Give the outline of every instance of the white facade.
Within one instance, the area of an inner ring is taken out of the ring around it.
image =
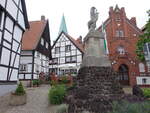
[[[21,54],[20,64],[19,77],[20,80],[26,80],[37,79],[39,78],[39,74],[42,72],[46,73],[44,74],[49,74],[49,58],[37,51],[33,52],[34,51],[22,51]]]
[[[24,14],[22,6],[22,1],[24,0],[0,0],[0,81],[17,81],[19,61],[20,55],[20,42],[26,25],[25,24]]]
[[[60,36],[58,38],[54,44],[52,48],[52,57],[53,59],[50,66],[50,70],[52,70],[58,75],[63,75],[69,73],[74,74],[72,75],[76,75],[78,70],[79,70],[81,62],[82,62],[82,57],[83,53],[82,52],[77,46],[78,45],[75,45],[69,36],[62,32]]]

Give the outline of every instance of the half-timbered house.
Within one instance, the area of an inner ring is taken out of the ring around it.
[[[29,26],[26,9],[25,0],[0,0],[0,81],[1,83],[12,82],[16,82],[18,79],[19,61],[20,57],[21,39],[24,32],[26,28],[29,28]]]
[[[50,66],[50,70],[54,71],[57,75],[64,75],[70,73],[73,75],[76,75],[79,68],[80,68],[80,64],[81,64],[84,51],[82,42],[82,38],[81,37],[76,40],[66,33],[62,31],[54,43],[52,47],[52,58],[53,58]]]
[[[50,40],[49,23],[47,19],[46,21],[44,16],[42,16],[40,21],[35,21],[29,22],[30,24],[30,29],[25,32],[23,36],[22,43],[20,63],[19,78],[21,80],[29,80],[38,79],[40,74],[43,74],[48,75],[49,73],[49,61],[51,58],[51,49]]]

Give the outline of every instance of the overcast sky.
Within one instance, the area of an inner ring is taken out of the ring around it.
[[[77,38],[81,35],[82,36],[84,37],[88,31],[87,24],[87,23],[90,19],[90,8],[94,5],[97,9],[99,13],[99,19],[97,23],[97,27],[101,25],[101,23],[107,19],[108,17],[109,7],[111,6],[115,7],[116,4],[118,4],[119,8],[124,7],[125,7],[126,14],[129,19],[134,16],[137,20],[137,24],[140,29],[145,24],[148,19],[148,16],[146,12],[149,8],[150,10],[150,0],[25,0],[26,2],[27,11],[28,15],[29,21],[40,20],[41,16],[41,15],[45,15],[48,20],[49,18],[50,31],[51,39],[52,41],[56,39],[57,38],[60,25],[62,16],[63,14],[64,13],[66,21],[68,32],[72,37]]]

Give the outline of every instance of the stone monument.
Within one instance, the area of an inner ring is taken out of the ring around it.
[[[91,19],[88,23],[89,32],[88,33],[84,39],[85,47],[85,53],[84,55],[82,64],[77,76],[76,81],[76,86],[74,89],[70,90],[67,97],[67,101],[69,105],[68,112],[69,113],[85,113],[83,112],[90,113],[104,113],[108,112],[112,110],[111,102],[114,100],[118,100],[123,95],[123,91],[121,86],[120,85],[118,80],[117,73],[113,71],[109,60],[105,53],[103,43],[104,45],[104,35],[103,33],[96,30],[96,22],[98,19],[98,13],[95,7],[92,7],[90,13]]]

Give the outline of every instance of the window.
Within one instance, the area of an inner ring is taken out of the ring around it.
[[[38,66],[37,64],[35,69],[38,74],[39,72],[39,64]]]
[[[66,53],[67,52],[71,51],[71,45],[66,45],[65,48]]]
[[[41,45],[44,45],[44,40],[45,39],[41,38]]]
[[[27,64],[20,64],[20,71],[27,71]]]
[[[77,57],[75,56],[68,56],[67,58],[66,56],[65,62],[68,63],[76,63],[77,59]]]
[[[69,56],[70,57],[66,57],[65,60],[66,63],[70,63],[71,61],[71,57]]]
[[[145,72],[145,68],[143,63],[139,63],[139,71],[141,72]]]
[[[146,43],[143,48],[144,54],[146,55],[150,54],[150,43]]]
[[[55,54],[58,54],[60,51],[60,47],[55,47]]]
[[[53,58],[52,63],[54,64],[58,64],[58,58]]]
[[[124,35],[123,31],[121,30],[116,30],[116,37],[123,37]]]
[[[147,79],[145,78],[142,79],[142,84],[146,84],[147,83]]]
[[[119,46],[117,49],[117,52],[120,54],[125,54],[125,51],[123,46]]]

